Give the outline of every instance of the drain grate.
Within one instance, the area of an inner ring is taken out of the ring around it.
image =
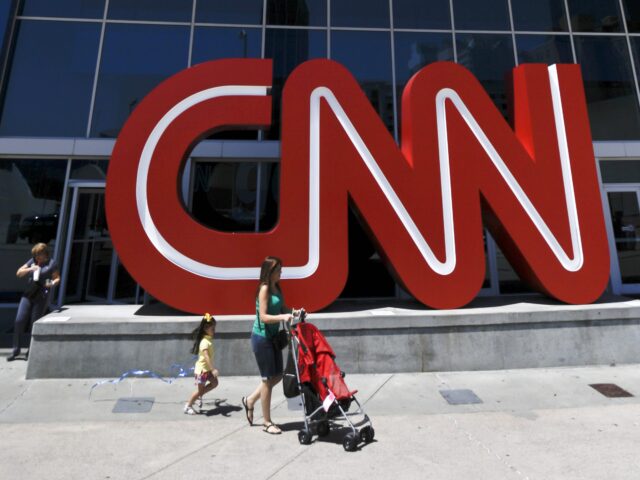
[[[125,397],[118,399],[111,413],[146,413],[150,412],[154,402],[154,397]]]
[[[442,396],[449,404],[453,405],[476,404],[483,403],[481,399],[471,390],[467,389],[457,389],[455,390],[440,390],[439,392]]]
[[[614,398],[633,397],[633,395],[615,384],[591,384],[589,385],[603,395],[610,398]]]

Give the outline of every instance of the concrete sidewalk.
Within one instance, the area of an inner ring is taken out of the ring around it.
[[[272,418],[285,430],[281,436],[266,435],[259,426],[249,427],[239,400],[259,383],[256,377],[222,377],[220,386],[206,397],[201,416],[184,416],[181,409],[193,386],[193,379],[179,379],[169,385],[157,379],[136,379],[96,387],[89,399],[90,388],[98,380],[25,380],[26,361],[4,362],[8,351],[0,351],[0,478],[95,479],[304,478],[485,479],[640,479],[640,365],[474,372],[346,375],[348,386],[359,390],[357,396],[372,420],[376,433],[375,441],[350,454],[342,449],[342,432],[336,431],[306,447],[298,443],[297,432],[302,426],[302,412],[288,410],[280,385],[274,391]],[[112,413],[118,399],[128,397],[149,398],[149,413]],[[470,389],[483,403],[450,405],[440,391]],[[613,382],[637,397],[607,398],[588,385]],[[260,422],[258,406],[255,421]]]

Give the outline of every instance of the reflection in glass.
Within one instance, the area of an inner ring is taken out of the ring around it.
[[[438,61],[453,61],[452,35],[444,33],[430,33],[396,32],[394,36],[396,71],[396,79],[398,86],[403,88],[410,78],[423,67],[431,63]]]
[[[510,25],[509,14],[507,0],[453,0],[454,16],[454,25],[457,30],[510,30]]]
[[[514,25],[514,30],[529,31],[567,31],[568,29],[564,0],[511,0]]]
[[[26,16],[56,17],[65,18],[103,18],[105,2],[104,0],[22,0],[21,5],[20,14]]]
[[[193,0],[137,0],[133,2],[130,0],[110,0],[107,14],[107,18],[112,19],[132,20],[155,21],[168,21],[191,22],[192,14],[192,6]]]
[[[278,222],[279,216],[279,192],[280,164],[275,162],[264,162],[259,165],[260,177],[260,203],[258,223],[258,231],[268,231],[274,228]]]
[[[76,180],[105,180],[108,166],[108,160],[73,160],[71,169],[70,178]]]
[[[341,0],[331,0],[331,27],[358,27],[381,28],[390,28],[389,0],[351,0],[347,1]]]
[[[608,192],[610,212],[622,283],[640,283],[640,210],[638,192],[634,191]]]
[[[192,58],[191,63],[193,65],[207,61],[225,58],[260,58],[261,51],[262,34],[260,28],[238,27],[195,27],[193,42]],[[258,136],[257,131],[245,130],[226,130],[212,134],[207,138],[214,139],[257,140]]]
[[[14,8],[13,2],[8,0],[0,1],[0,58],[3,62],[6,54],[6,49],[8,45],[8,35],[13,20]]]
[[[26,286],[24,279],[17,279],[14,272],[31,257],[31,247],[38,242],[44,242],[54,247],[63,191],[67,160],[34,160],[22,159],[18,160],[0,159],[0,302],[17,302]]]
[[[191,64],[194,65],[205,61],[226,58],[260,58],[261,54],[261,30],[257,28],[225,27],[196,27],[194,31],[192,58]]]
[[[18,28],[16,45],[11,64],[0,125],[0,134],[10,136],[85,136],[89,112],[100,33],[100,25],[71,22],[21,21]]]
[[[619,32],[623,31],[623,27],[621,19],[619,0],[568,0],[568,5],[572,28],[574,32]]]
[[[640,160],[600,160],[599,163],[601,174],[602,184],[612,183],[636,183],[640,184]]]
[[[254,231],[256,223],[256,206],[257,164],[253,162],[196,162],[193,171],[193,188],[191,213],[196,220],[208,227],[217,230],[231,232]]]
[[[640,32],[640,3],[636,0],[623,0],[623,3],[625,11],[627,26],[629,32]]]
[[[242,24],[261,25],[263,17],[263,0],[235,0],[231,1],[209,0],[197,0],[196,7],[196,22],[234,24]]]
[[[523,281],[522,281],[504,255],[500,248],[496,244],[496,259],[499,283],[499,290],[500,294],[514,294],[532,292],[531,288]]]
[[[283,86],[288,76],[297,66],[305,61],[316,58],[326,58],[326,31],[295,29],[268,29],[266,33],[265,58],[273,58],[272,117],[272,127],[267,133],[267,139],[279,139],[280,129],[281,96]]]
[[[447,33],[431,33],[395,32],[394,38],[396,78],[398,106],[398,122],[400,127],[402,104],[401,100],[404,88],[411,77],[426,65],[438,61],[453,61],[452,35]]]
[[[584,36],[574,36],[577,60],[581,67],[583,77],[592,133],[594,140],[623,140],[640,138],[640,115],[626,39],[622,37]]]
[[[508,116],[507,99],[505,84],[505,77],[515,65],[511,36],[502,34],[456,34],[457,62],[466,67],[476,76],[505,118]]]
[[[356,298],[391,297],[395,296],[395,281],[388,271],[385,263],[379,254],[370,237],[365,230],[359,216],[356,211],[350,208],[348,216],[348,277],[340,298]]]
[[[343,64],[359,82],[362,89],[376,111],[391,133],[394,128],[394,119],[393,104],[390,38],[388,32],[375,32],[333,31],[331,38],[331,45],[332,51],[331,58]]]
[[[327,0],[267,0],[267,25],[312,26],[327,26]]]
[[[449,0],[394,0],[393,6],[394,28],[429,29],[441,29],[450,30],[451,26],[450,9]]]
[[[558,63],[573,63],[573,57],[571,49],[570,39],[568,35],[516,35],[516,44],[519,64],[526,63],[544,63],[551,65]]]
[[[189,42],[189,27],[174,26],[117,24],[108,24],[106,28],[98,81],[91,132],[91,136],[116,138],[124,122],[139,102],[156,86],[163,80],[187,66]]]

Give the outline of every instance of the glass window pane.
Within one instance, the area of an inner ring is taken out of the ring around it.
[[[602,181],[603,184],[610,183],[640,183],[640,160],[602,160],[599,162]]]
[[[232,232],[255,231],[256,211],[257,162],[196,162],[194,168],[194,175],[192,205],[191,213],[196,220],[207,227],[218,230]]]
[[[578,62],[581,66],[593,138],[595,140],[624,140],[640,138],[640,114],[626,38],[617,37],[592,37],[576,36],[574,40]]]
[[[351,0],[347,1],[341,0],[332,0],[331,5],[331,27],[353,27],[390,28],[389,0]]]
[[[196,4],[196,22],[235,24],[246,24],[261,25],[263,17],[263,0],[237,0],[231,1],[209,0],[198,0]]]
[[[331,58],[341,63],[351,72],[358,82],[374,108],[390,132],[394,131],[394,123],[390,38],[388,32],[371,32],[333,31],[331,39],[331,45],[332,51]]]
[[[628,32],[640,32],[640,3],[636,0],[623,0],[623,3],[625,10]]]
[[[261,30],[257,28],[227,27],[196,27],[194,31],[192,58],[192,65],[206,61],[225,58],[260,58],[261,54]]]
[[[505,77],[515,65],[511,36],[502,34],[456,34],[456,43],[458,63],[470,70],[479,80],[495,104],[506,118],[508,113],[507,102],[507,96],[505,86]]]
[[[404,87],[410,78],[423,67],[431,63],[438,61],[453,61],[453,53],[452,38],[451,34],[443,33],[430,33],[396,32],[394,38],[396,69],[396,79],[398,87]]]
[[[272,25],[313,26],[327,26],[327,0],[267,0],[267,24]]]
[[[268,29],[266,33],[265,58],[273,58],[272,119],[272,127],[267,134],[267,139],[278,139],[281,105],[281,95],[284,82],[295,67],[307,60],[317,58],[326,58],[326,32],[317,30],[289,29]]]
[[[424,66],[437,61],[453,61],[452,35],[448,33],[430,33],[396,32],[394,36],[395,60],[399,127],[401,119],[402,94],[409,79]]]
[[[280,164],[275,162],[264,162],[259,165],[260,171],[260,183],[261,187],[259,217],[259,231],[268,231],[273,229],[278,222],[279,216],[279,192]]]
[[[70,179],[85,180],[105,180],[108,166],[108,160],[73,160],[70,175]]]
[[[451,22],[450,5],[449,0],[395,0],[393,4],[394,28],[431,29],[451,29]]]
[[[640,284],[640,208],[638,195],[637,191],[627,191],[623,192],[608,192],[608,197],[610,212],[622,283],[633,283]]]
[[[519,63],[545,63],[549,65],[557,63],[573,63],[573,57],[571,49],[570,39],[568,35],[516,35],[516,44]]]
[[[564,0],[511,0],[514,25],[514,30],[535,31],[567,31],[568,29]]]
[[[568,7],[573,31],[590,32],[619,32],[623,31],[619,4],[619,0],[568,0]]]
[[[460,30],[510,30],[510,24],[507,0],[453,0],[454,16],[454,21],[455,29]]]
[[[12,60],[0,125],[0,134],[10,136],[85,136],[86,132],[100,35],[100,25],[70,22],[20,21]]]
[[[103,18],[105,2],[105,0],[23,0],[20,14],[26,16],[39,16],[50,17],[73,18]]]
[[[95,137],[116,137],[126,119],[140,101],[156,86],[163,80],[175,73],[187,67],[189,40],[189,27],[176,26],[109,24],[106,29],[99,74],[91,133]]]
[[[496,244],[496,260],[498,273],[499,289],[500,294],[509,294],[526,293],[532,291],[528,284],[522,281],[499,247]]]
[[[191,22],[192,14],[193,0],[137,0],[133,2],[130,0],[110,0],[107,17],[111,19],[136,20],[157,21],[170,21]]]
[[[44,242],[54,247],[66,171],[67,160],[34,160],[22,159],[18,160],[0,159],[0,302],[17,302],[26,286],[26,279],[16,279],[15,271],[31,257],[31,247],[38,242]]]
[[[1,59],[4,59],[8,42],[8,37],[13,19],[13,16],[15,12],[13,2],[10,0],[0,0],[0,53]]]

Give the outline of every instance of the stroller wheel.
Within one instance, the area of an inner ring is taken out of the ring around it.
[[[329,434],[330,428],[328,421],[321,421],[317,426],[317,433],[319,437],[323,437],[328,435]]]
[[[343,440],[343,447],[345,451],[355,451],[357,448],[358,443],[358,439],[356,435],[352,433],[347,433],[349,434],[346,434]]]
[[[360,438],[362,442],[366,443],[370,443],[374,438],[375,433],[373,427],[369,426],[365,426],[360,432]]]
[[[298,432],[298,435],[299,443],[303,445],[309,445],[311,442],[312,436],[310,432],[306,430],[302,430]]]

